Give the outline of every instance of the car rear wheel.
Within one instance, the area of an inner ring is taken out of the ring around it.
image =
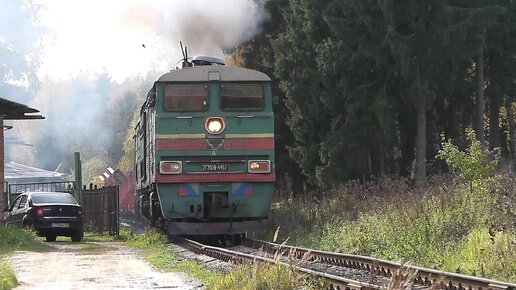
[[[45,236],[47,242],[55,242],[56,240],[56,235],[49,235]]]
[[[77,234],[73,234],[71,237],[71,240],[74,242],[80,242],[82,240],[83,236],[83,234],[81,233],[75,233]]]

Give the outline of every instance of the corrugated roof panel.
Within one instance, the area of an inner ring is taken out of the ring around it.
[[[32,182],[27,180],[34,179],[34,182],[39,182],[44,179],[49,181],[47,182],[68,180],[69,178],[68,174],[51,171],[25,165],[20,164],[13,162],[6,162],[4,169],[4,177],[5,181],[10,182],[14,182],[23,180],[23,182]]]

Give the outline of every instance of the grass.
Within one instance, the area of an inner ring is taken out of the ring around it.
[[[261,289],[265,290],[270,289],[322,289],[324,286],[316,281],[310,281],[304,276],[293,272],[291,267],[278,264],[272,265],[257,263],[240,265],[233,271],[222,274],[210,269],[205,266],[194,261],[183,260],[172,250],[166,244],[167,240],[165,236],[153,230],[148,230],[140,235],[134,235],[126,241],[128,245],[143,249],[144,259],[152,265],[161,270],[166,271],[178,271],[186,273],[197,278],[207,285],[207,289]]]
[[[186,261],[181,258],[165,244],[167,240],[165,236],[153,230],[148,230],[144,233],[139,235],[134,235],[125,242],[131,246],[137,247],[143,249],[144,259],[152,265],[161,270],[170,272],[175,271],[183,272],[198,278],[204,283],[208,284],[220,277],[218,273],[210,269],[205,266],[193,261]]]
[[[16,250],[39,251],[47,250],[50,248],[44,244],[35,232],[29,230],[12,227],[8,227],[0,224],[0,255],[8,253]]]
[[[249,290],[260,289],[266,290],[269,289],[286,289],[284,290],[303,289],[307,290],[316,289],[328,289],[329,285],[322,280],[316,279],[309,275],[299,273],[294,270],[294,265],[304,263],[309,259],[310,255],[306,255],[299,260],[293,251],[288,252],[288,264],[284,263],[280,263],[284,254],[284,250],[279,249],[274,256],[275,264],[260,263],[256,261],[252,263],[246,263],[238,266],[234,271],[226,273],[206,287],[210,290],[235,289]]]
[[[4,259],[4,256],[16,250],[37,251],[49,250],[49,247],[43,244],[33,231],[0,225],[0,289],[3,290],[11,289],[17,285],[17,280],[14,271]]]
[[[161,270],[166,271],[177,271],[186,273],[197,278],[207,285],[207,289],[237,289],[241,290],[252,289],[300,289],[303,287],[308,290],[313,289],[322,289],[322,284],[318,284],[317,281],[308,281],[305,276],[294,273],[290,267],[277,264],[273,265],[268,265],[257,263],[240,265],[233,271],[222,274],[210,269],[205,266],[194,261],[184,260],[166,245],[167,240],[165,236],[153,230],[148,230],[140,235],[134,235],[126,241],[128,245],[143,249],[144,259],[152,265]]]
[[[4,261],[0,259],[0,290],[6,290],[14,288],[17,284],[17,280],[14,272],[7,262]]]
[[[292,268],[287,266],[277,264],[272,265],[257,263],[240,265],[233,271],[226,274],[211,283],[208,287],[209,290],[214,290],[237,289],[243,290],[270,289],[282,289],[286,290],[303,289],[327,289],[324,285],[315,281],[308,281],[306,276],[300,275],[292,271]]]
[[[319,203],[313,203],[314,197],[304,197],[278,202],[275,206],[266,239],[272,239],[273,231],[280,227],[280,241],[289,238],[289,243],[307,247],[371,256],[400,262],[409,260],[415,265],[512,282],[516,282],[516,177],[510,173],[500,173],[488,183],[473,189],[449,178],[440,178],[423,189],[423,194],[413,192],[407,182],[400,180],[383,180],[366,184],[352,183],[318,196]]]
[[[120,230],[120,231],[118,236],[111,235],[107,235],[103,233],[100,233],[86,232],[84,236],[83,241],[94,242],[122,242],[126,241],[134,235],[130,227],[122,226],[121,225]]]

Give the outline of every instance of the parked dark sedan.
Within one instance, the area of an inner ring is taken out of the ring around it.
[[[13,202],[5,215],[5,220],[7,225],[15,225],[34,229],[39,236],[44,236],[47,241],[55,241],[57,236],[70,236],[72,241],[77,242],[81,241],[83,236],[83,209],[69,193],[59,192],[29,192],[20,194]]]

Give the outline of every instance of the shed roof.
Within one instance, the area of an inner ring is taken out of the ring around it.
[[[51,171],[25,165],[20,164],[13,162],[6,162],[4,170],[5,177],[5,181],[9,183],[26,183],[49,182],[54,182],[66,180],[69,178],[68,174]]]
[[[0,114],[4,116],[4,120],[9,120],[32,119],[44,119],[43,115],[26,115],[32,113],[38,113],[39,111],[35,109],[19,103],[11,101],[6,99],[0,98]]]

